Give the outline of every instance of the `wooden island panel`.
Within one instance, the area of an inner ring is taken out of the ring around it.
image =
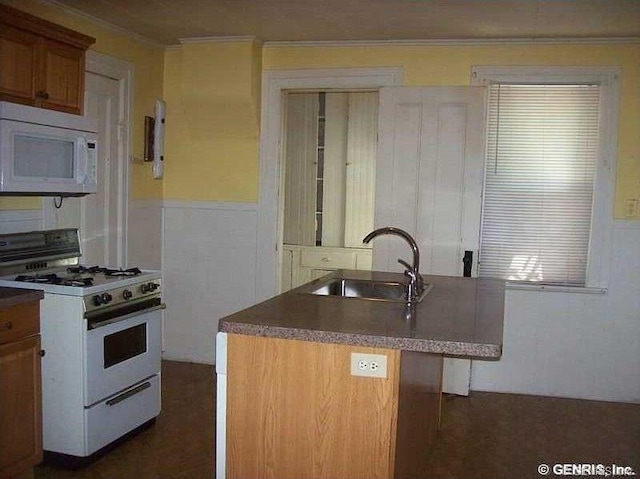
[[[443,355],[397,350],[244,335],[228,334],[227,350],[226,479],[422,479],[439,425]],[[387,378],[356,377],[350,374],[350,357],[352,352],[387,355],[388,365]]]
[[[228,338],[227,441],[227,479],[271,478],[276,479],[303,479],[338,478],[385,479],[393,477],[400,364],[400,350],[328,344],[231,334]],[[350,352],[386,354],[388,358],[387,379],[350,376]]]
[[[431,456],[431,450],[435,443],[440,420],[442,393],[443,355],[407,351],[401,351],[401,378],[398,403],[398,419],[397,424],[394,479],[425,479],[424,472],[427,468],[427,464]]]

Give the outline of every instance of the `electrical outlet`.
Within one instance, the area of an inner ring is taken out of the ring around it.
[[[351,353],[351,376],[357,376],[383,378],[387,378],[387,356],[385,355],[358,353]]]
[[[625,216],[628,218],[632,218],[636,216],[638,212],[638,199],[627,199],[625,203]]]

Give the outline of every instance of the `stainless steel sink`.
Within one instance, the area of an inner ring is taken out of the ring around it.
[[[318,295],[331,296],[393,302],[407,302],[406,297],[407,284],[396,282],[388,282],[368,280],[339,278],[332,278],[318,285],[316,284],[313,289],[305,290],[301,292]],[[423,293],[414,302],[420,302],[430,290],[432,286],[426,283]]]

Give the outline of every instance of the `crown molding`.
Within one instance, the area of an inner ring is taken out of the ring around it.
[[[506,38],[484,39],[451,39],[391,40],[357,40],[335,41],[267,41],[262,45],[266,48],[316,47],[367,47],[390,46],[461,46],[504,45],[530,45],[553,44],[640,44],[640,37],[630,37],[608,38],[595,37],[593,38]]]
[[[47,5],[54,6],[74,16],[88,20],[108,30],[125,36],[137,41],[151,46],[163,48],[167,46],[166,45],[139,34],[118,26],[94,16],[63,4],[55,0],[37,0],[41,3]]]
[[[178,41],[182,44],[207,43],[228,43],[251,42],[256,42],[260,43],[256,36],[245,35],[247,36],[215,36],[195,37],[179,38]]]

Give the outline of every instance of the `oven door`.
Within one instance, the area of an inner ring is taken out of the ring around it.
[[[85,326],[85,348],[86,366],[84,387],[85,391],[85,406],[90,406],[109,396],[125,389],[136,383],[159,373],[161,365],[161,322],[163,305],[159,297],[113,311],[87,315]]]

